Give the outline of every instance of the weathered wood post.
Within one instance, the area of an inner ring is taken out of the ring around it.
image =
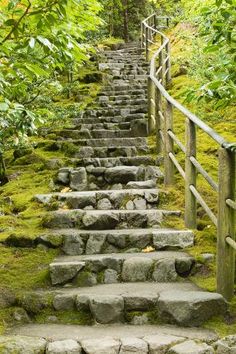
[[[163,107],[162,100],[162,96],[158,88],[156,91],[156,139],[157,153],[161,153],[163,150],[163,143],[161,137],[161,132],[163,132],[163,124],[162,117]],[[158,73],[157,78],[162,84],[163,82],[164,75],[163,66],[163,60],[164,62],[163,56],[163,52],[162,50],[159,54],[158,63]]]
[[[223,295],[227,300],[231,300],[234,294],[235,260],[235,251],[226,241],[226,237],[230,237],[235,240],[235,210],[226,204],[227,199],[235,200],[236,191],[235,193],[236,174],[235,153],[228,151],[223,148],[219,148],[219,183],[218,206],[218,223],[217,246],[217,291]]]
[[[149,31],[148,27],[145,27],[145,41],[146,57],[147,62],[149,58],[149,40],[148,42],[149,36]]]
[[[153,133],[155,131],[156,127],[156,87],[154,83],[150,77],[148,79],[148,118],[149,116],[148,123],[148,131],[149,135]],[[153,65],[154,72],[156,72],[156,64],[155,62],[150,65]]]
[[[185,134],[186,144],[185,172],[185,222],[185,226],[191,229],[195,229],[197,225],[197,204],[195,196],[191,193],[190,186],[196,187],[196,176],[197,176],[195,167],[190,160],[190,156],[196,157],[196,128],[194,123],[190,119],[186,118],[186,130]]]
[[[170,40],[168,40],[168,42],[166,46],[166,52],[167,56],[166,67],[168,69],[166,77],[166,82],[167,88],[169,88],[171,84],[172,79],[171,72],[171,58],[170,60],[171,54],[170,56],[171,51],[170,44]]]
[[[166,105],[165,120],[165,125],[164,123],[165,131],[164,129],[165,142],[164,161],[165,173],[164,182],[166,186],[171,185],[174,183],[174,166],[172,161],[170,158],[169,153],[173,153],[174,146],[172,138],[169,136],[168,132],[169,130],[173,131],[173,109],[172,104],[167,101]]]

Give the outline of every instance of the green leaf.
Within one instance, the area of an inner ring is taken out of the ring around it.
[[[9,105],[8,104],[4,102],[0,102],[0,111],[4,112],[8,111],[9,107]]]
[[[35,38],[31,37],[29,43],[30,48],[32,48],[33,49],[35,45]]]

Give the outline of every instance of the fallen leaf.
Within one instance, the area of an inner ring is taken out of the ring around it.
[[[65,187],[65,188],[61,190],[61,193],[66,193],[71,192],[71,189],[69,187]]]
[[[154,250],[156,249],[151,246],[147,246],[146,248],[141,251],[144,253],[150,253],[156,251]]]

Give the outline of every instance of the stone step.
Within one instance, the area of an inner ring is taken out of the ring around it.
[[[155,181],[163,179],[163,174],[157,166],[120,166],[105,168],[107,167],[98,167],[89,166],[85,167],[81,167],[75,168],[67,167],[59,169],[56,179],[57,183],[68,186],[73,190],[79,191],[83,191],[101,189],[133,189],[133,183],[131,186],[129,182],[147,181],[151,180]],[[92,183],[95,187],[90,187]]]
[[[113,86],[108,87],[103,87],[101,91],[99,92],[98,97],[101,96],[109,96],[111,100],[112,99],[115,100],[115,98],[121,96],[125,96],[129,95],[132,96],[139,95],[147,97],[147,90],[144,86],[144,88],[138,88],[134,89],[131,87],[125,87],[121,90],[114,90]]]
[[[116,93],[123,91],[130,92],[130,91],[143,90],[147,91],[147,87],[140,84],[141,83],[137,84],[124,83],[121,85],[104,85],[102,89],[103,90],[110,90],[111,93],[115,92]]]
[[[180,217],[182,212],[167,210],[158,210],[154,209],[144,210],[89,210],[75,209],[73,210],[62,210],[49,212],[44,215],[41,222],[42,226],[50,229],[67,228],[75,228],[81,230],[103,230],[116,229],[133,228],[131,229],[140,228],[159,228],[166,219],[172,217]]]
[[[139,325],[151,323],[163,323],[172,324],[189,327],[199,326],[214,316],[225,314],[227,309],[226,303],[222,296],[216,293],[210,293],[205,291],[201,291],[195,286],[187,282],[180,283],[162,283],[158,284],[152,283],[140,283],[104,284],[91,287],[76,289],[61,289],[57,291],[26,293],[20,302],[20,306],[29,311],[36,308],[48,310],[46,313],[51,313],[55,316],[61,312],[66,311],[70,311],[75,314],[78,313],[85,318],[89,320],[90,324],[97,323],[101,324],[124,323]],[[46,301],[50,297],[50,304]],[[32,298],[35,300],[32,304]]]
[[[121,209],[132,209],[132,210],[157,208],[159,203],[159,193],[158,189],[132,189],[128,190],[107,190],[74,192],[43,194],[37,194],[34,198],[39,202],[44,204],[44,205],[56,207],[59,209],[66,207],[70,209],[96,209],[100,210]]]
[[[100,147],[82,147],[77,151],[79,152],[74,153],[74,157],[81,158],[85,157],[85,156],[89,157],[102,158],[113,158],[117,156],[120,157],[134,157],[139,154],[148,154],[150,151],[149,147],[145,146],[140,146],[137,148],[134,146],[124,146],[120,145],[122,146]],[[62,149],[63,151],[63,147],[62,145]]]
[[[74,144],[79,147],[83,146],[83,147],[87,146],[94,147],[105,147],[109,146],[111,149],[111,147],[124,146],[132,146],[139,147],[146,146],[147,148],[147,139],[144,137],[128,137],[124,138],[113,138],[93,139],[70,139],[70,142]]]
[[[134,100],[136,100],[138,95],[139,100],[140,99],[146,99],[147,97],[146,92],[143,90],[138,90],[141,91],[141,92],[133,94],[129,94],[126,92],[123,94],[111,95],[111,91],[110,94],[102,92],[101,91],[99,97],[98,95],[98,100],[101,101],[108,101],[114,103],[115,103],[118,101],[123,100],[127,101],[131,99]]]
[[[85,139],[116,138],[127,138],[132,136],[132,132],[129,128],[129,130],[112,130],[100,129],[94,130],[84,129],[80,130],[72,129],[63,129],[65,130],[55,131],[54,130],[54,134],[56,134],[58,138],[59,137],[66,139],[70,139],[74,140],[79,139]]]
[[[147,112],[147,106],[145,105],[139,105],[133,107],[129,107],[125,106],[121,106],[118,108],[114,108],[106,107],[102,108],[90,109],[86,110],[81,118],[86,118],[86,117],[90,118],[95,117],[115,117],[119,116],[127,118],[128,119],[124,121],[129,121],[129,116],[132,121],[133,118],[136,119],[134,116],[138,114],[146,114]]]
[[[103,122],[105,123],[100,122],[102,123],[86,123],[80,124],[82,123],[77,124],[72,128],[81,130],[88,129],[89,131],[101,129],[106,130],[129,130],[130,128],[130,122],[113,123],[109,123]]]
[[[109,123],[109,124],[113,123],[118,124],[129,123],[135,120],[141,119],[145,119],[145,113],[128,114],[124,116],[119,115],[115,116],[99,116],[99,111],[95,110],[90,110],[86,112],[86,114],[80,117],[73,119],[73,123],[76,125],[81,124],[98,124]]]
[[[158,164],[157,160],[151,156],[147,156],[143,155],[145,156],[126,157],[102,158],[91,158],[87,157],[77,160],[75,158],[73,162],[76,166],[81,167],[91,166],[98,167],[107,167],[105,168],[120,166],[124,165],[127,166],[143,166],[152,165],[154,166]]]
[[[124,282],[128,283],[137,282],[154,282],[158,283],[169,282],[176,282],[191,275],[196,261],[186,253],[178,251],[156,251],[145,253],[120,253],[100,254],[94,253],[90,255],[61,256],[55,259],[50,265],[50,272],[51,282],[53,286],[70,284],[76,287],[92,286],[98,283],[119,283]]]
[[[171,342],[176,343],[176,337],[200,341],[210,344],[218,340],[218,337],[214,331],[201,328],[189,328],[170,325],[146,325],[108,324],[110,326],[98,324],[92,326],[53,324],[26,324],[12,328],[10,334],[14,336],[12,340],[17,341],[18,336],[26,336],[25,340],[29,338],[44,338],[50,343],[55,341],[58,347],[61,344],[62,350],[67,348],[62,346],[68,344],[68,350],[70,349],[69,343],[64,340],[73,340],[82,344],[82,341],[89,340],[91,344],[88,351],[88,341],[86,345],[87,353],[92,354],[116,354],[120,353],[127,354],[135,353],[140,354],[152,354],[159,349],[164,349],[166,345],[170,348]],[[117,340],[121,342],[116,350],[114,345]],[[48,351],[48,354],[56,353]],[[142,340],[149,345],[143,344]],[[181,354],[187,354],[186,352]]]
[[[105,97],[103,96],[99,98],[99,105],[102,107],[107,107],[112,108],[119,109],[119,107],[124,107],[124,105],[126,105],[130,107],[134,106],[147,105],[148,100],[146,99],[148,98],[142,98],[142,97],[134,99],[132,98],[122,99],[114,101],[109,101],[109,97]]]
[[[100,71],[107,70],[122,70],[127,69],[125,70],[139,69],[143,67],[147,68],[147,65],[143,64],[142,65],[134,64],[116,63],[101,62],[98,66]]]
[[[169,250],[182,249],[193,246],[194,242],[194,235],[192,231],[188,230],[160,229],[156,229],[135,229],[105,230],[97,231],[95,230],[87,231],[71,229],[62,229],[44,233],[36,238],[35,243],[36,245],[41,244],[50,248],[61,248],[64,254],[74,256],[74,255],[91,254],[102,254],[126,252],[130,252],[134,251],[138,252],[142,252],[158,250]]]

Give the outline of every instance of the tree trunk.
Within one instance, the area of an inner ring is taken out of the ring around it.
[[[128,42],[129,40],[129,25],[128,21],[129,23],[128,14],[128,0],[123,0],[123,18],[124,34],[124,38],[125,42]]]
[[[0,153],[0,186],[1,186],[9,182],[9,180],[6,174],[6,168],[4,158],[2,153]]]

